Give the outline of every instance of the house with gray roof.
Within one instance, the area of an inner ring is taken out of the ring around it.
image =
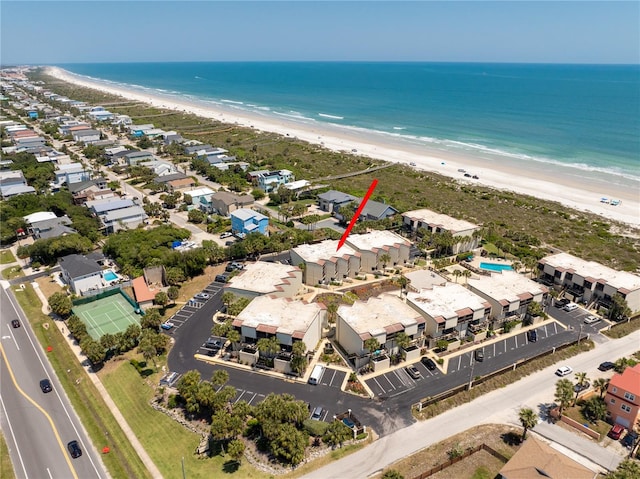
[[[359,198],[336,190],[330,190],[326,192],[318,195],[318,205],[321,210],[331,213],[336,212],[342,207],[352,202],[357,202]]]
[[[74,254],[59,258],[58,263],[61,269],[61,277],[65,283],[69,285],[70,289],[76,294],[82,294],[89,291],[101,289],[104,285],[102,274],[102,266],[95,260],[82,255]]]
[[[139,206],[135,205],[127,208],[123,208],[115,210],[108,211],[100,216],[104,226],[106,234],[111,234],[123,229],[131,229],[135,228],[146,220],[148,217],[143,208]]]
[[[108,213],[106,212],[127,208],[134,206],[134,202],[130,199],[125,199],[120,198],[116,199],[111,199],[91,201],[87,201],[86,205],[95,215],[99,216]]]
[[[44,239],[60,237],[69,234],[73,234],[77,232],[71,227],[72,221],[68,216],[64,215],[64,216],[41,220],[39,221],[34,221],[28,224],[28,232],[32,235],[35,240],[40,239]]]
[[[125,154],[124,156],[126,163],[130,166],[134,166],[141,162],[146,161],[151,161],[156,160],[154,156],[151,152],[147,151],[131,151]]]
[[[393,216],[399,211],[389,205],[377,201],[369,200],[366,204],[361,213],[359,220],[381,220]]]

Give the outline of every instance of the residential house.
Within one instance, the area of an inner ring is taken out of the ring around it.
[[[45,146],[46,140],[39,136],[31,137],[17,138],[14,143],[18,149],[36,148],[40,147]]]
[[[504,271],[500,273],[493,273],[489,276],[482,276],[478,278],[471,278],[467,279],[467,285],[470,290],[488,301],[491,305],[491,313],[490,318],[493,322],[494,329],[499,329],[502,322],[524,319],[527,311],[528,305],[533,302],[543,304],[547,301],[548,288],[513,271]]]
[[[199,143],[198,144],[185,146],[185,154],[188,155],[196,155],[201,156],[199,152],[203,152],[202,154],[207,151],[212,151],[213,149],[212,145]]]
[[[566,253],[559,253],[539,260],[538,267],[540,278],[543,282],[557,289],[565,290],[565,295],[577,302],[584,302],[591,307],[600,306],[606,308],[611,307],[613,294],[619,294],[624,298],[632,312],[640,311],[640,276],[632,273],[617,270],[592,261],[587,261]]]
[[[369,200],[366,204],[362,211],[360,215],[359,220],[364,221],[371,221],[382,220],[393,216],[398,213],[398,210],[389,205],[377,201]],[[357,209],[357,205],[356,207],[353,209]]]
[[[134,166],[141,162],[148,161],[155,161],[155,156],[151,152],[147,151],[131,151],[123,155],[126,163],[130,166]]]
[[[328,284],[332,282],[339,282],[346,278],[355,278],[361,270],[360,253],[348,245],[343,245],[337,252],[338,240],[326,240],[316,244],[302,244],[290,250],[291,260],[292,265],[302,265],[304,283],[313,286],[320,284]]]
[[[91,129],[86,129],[84,130],[74,131],[71,133],[74,141],[81,142],[85,144],[91,144],[101,140],[101,132],[97,130]]]
[[[7,171],[0,171],[0,194],[4,200],[5,199],[19,194],[34,193],[36,192],[34,188],[27,185],[27,183],[23,173],[21,170],[9,170]]]
[[[175,181],[190,179],[184,173],[178,172],[167,174],[154,178],[153,181],[154,183],[161,184],[165,185],[167,189],[170,189],[170,184]],[[193,182],[193,183],[195,187],[195,182]]]
[[[106,213],[99,215],[104,227],[106,234],[111,234],[123,229],[132,229],[145,222],[148,217],[142,207],[136,205],[131,207],[108,211]]]
[[[243,237],[248,234],[256,232],[264,235],[268,235],[269,218],[261,213],[245,208],[240,208],[230,212],[231,220],[231,224],[232,232],[240,237]]]
[[[152,124],[136,125],[130,124],[125,126],[126,129],[129,130],[131,137],[138,138],[144,136],[145,132],[154,129],[154,125]]]
[[[146,310],[153,306],[155,295],[160,291],[151,290],[147,284],[144,276],[139,276],[141,277],[134,278],[132,282],[132,286],[136,301],[139,305],[142,310]]]
[[[628,429],[633,429],[637,424],[640,417],[640,363],[634,366],[625,368],[622,374],[614,374],[609,383],[606,393],[605,398],[608,414],[614,424],[619,424]]]
[[[277,297],[293,298],[299,292],[302,287],[302,272],[299,267],[293,266],[259,261],[254,263],[247,263],[242,271],[237,275],[231,278],[229,282],[225,287],[225,290],[239,296],[250,298],[265,295],[271,295]]]
[[[99,216],[104,214],[110,211],[127,208],[134,206],[136,204],[130,199],[121,198],[111,198],[107,199],[95,200],[86,201],[85,206],[91,210],[94,215]]]
[[[406,304],[395,294],[369,298],[366,302],[358,300],[351,306],[342,305],[337,309],[336,339],[347,354],[353,365],[357,370],[368,363],[372,354],[373,369],[377,371],[388,368],[390,364],[389,354],[396,354],[399,350],[395,340],[398,334],[402,332],[409,336],[414,344],[419,342],[423,336],[425,320],[422,315]],[[374,338],[379,345],[379,351],[370,351],[365,345],[365,341]],[[415,359],[412,354],[408,359]],[[419,357],[418,349],[415,358]]]
[[[351,234],[347,239],[346,244],[361,254],[361,272],[366,273],[382,270],[383,268],[403,264],[409,260],[410,242],[401,236],[390,231],[380,230],[375,230],[365,234]],[[386,263],[382,261],[384,254],[388,256]]]
[[[162,134],[163,140],[164,145],[169,145],[173,143],[182,143],[184,140],[182,136],[176,132],[174,131],[168,131],[170,132],[165,132]]]
[[[230,213],[240,208],[244,208],[252,206],[255,200],[253,196],[248,194],[246,195],[239,195],[234,193],[223,191],[218,191],[210,196],[208,201],[210,209],[206,212],[215,213],[222,216],[229,216]]]
[[[322,328],[325,321],[326,311],[323,305],[317,302],[311,303],[268,295],[255,298],[234,320],[232,324],[235,329],[239,331],[242,343],[246,343],[239,353],[241,361],[254,365],[259,355],[256,346],[258,341],[263,338],[275,337],[280,345],[280,350],[274,357],[274,370],[286,373],[290,373],[291,352],[294,344],[300,341],[305,345],[305,351],[313,351],[322,337]],[[252,349],[246,345],[253,345]]]
[[[37,212],[32,214],[28,215],[23,218],[27,226],[27,233],[33,236],[34,240],[41,239],[53,238],[75,233],[77,232],[70,227],[72,223],[71,219],[66,215],[58,217],[53,212]]]
[[[80,294],[101,289],[104,285],[102,275],[102,265],[94,258],[76,254],[71,254],[58,259],[58,263],[61,269],[61,277],[66,284],[68,284],[72,292],[76,294]]]
[[[291,171],[284,169],[280,170],[268,171],[257,176],[257,186],[267,193],[277,190],[280,186],[294,181],[295,177]]]
[[[156,176],[163,176],[176,173],[178,172],[175,166],[171,163],[166,161],[160,160],[151,161],[137,162],[138,166],[145,167],[151,169]]]
[[[570,458],[558,450],[529,435],[528,439],[524,443],[501,469],[498,474],[498,479],[595,479],[600,475],[580,463]]]
[[[185,178],[174,179],[169,181],[165,183],[167,186],[169,192],[172,193],[178,191],[196,187],[196,180],[190,177],[183,177]]]
[[[104,110],[94,111],[90,111],[87,113],[93,120],[101,122],[102,121],[109,121],[113,120],[115,116],[113,113],[103,109]]]
[[[461,252],[470,251],[478,247],[479,243],[481,227],[467,221],[458,219],[426,209],[420,209],[406,212],[402,214],[403,224],[406,228],[414,233],[421,229],[425,229],[428,232],[434,234],[450,233],[456,241],[452,248],[453,255]]]
[[[186,194],[190,195],[192,199],[192,204],[199,206],[202,202],[202,197],[206,197],[211,196],[215,191],[208,187],[200,187],[187,191],[183,191],[183,195]]]
[[[71,163],[69,164],[57,165],[55,172],[56,177],[55,184],[59,186],[88,181],[91,179],[91,174],[90,170],[86,170],[81,163]]]
[[[262,175],[270,173],[269,172],[269,170],[258,170],[247,173],[246,177],[248,181],[252,183],[252,185],[257,186],[258,182],[258,178]]]
[[[480,340],[486,337],[487,322],[491,311],[491,305],[488,301],[469,290],[462,285],[454,283],[447,283],[442,286],[436,285],[428,289],[424,289],[418,292],[411,291],[407,292],[407,304],[422,315],[425,319],[425,333],[430,340],[430,347],[434,347],[438,339],[463,340],[469,335],[485,331],[484,336]]]
[[[107,180],[104,178],[98,178],[90,180],[74,183],[68,185],[69,191],[72,193],[74,204],[82,205],[87,201],[99,199],[111,198],[115,197],[115,193],[111,189],[107,188]]]

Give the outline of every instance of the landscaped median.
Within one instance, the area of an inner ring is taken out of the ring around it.
[[[31,285],[25,284],[24,289],[13,287],[16,297],[31,325],[44,351],[51,346],[51,352],[48,353],[48,359],[95,447],[100,450],[105,446],[109,446],[110,452],[101,457],[111,476],[115,478],[124,477],[147,478],[151,477],[99,393],[91,381],[87,379],[87,374],[57,327],[54,326],[52,319],[42,313],[42,304]]]

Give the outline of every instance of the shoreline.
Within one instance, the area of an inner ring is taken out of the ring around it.
[[[445,151],[410,143],[381,133],[345,129],[341,127],[323,123],[308,124],[294,120],[229,109],[216,105],[206,105],[149,92],[140,92],[122,87],[84,78],[57,67],[45,67],[46,73],[62,81],[149,104],[155,107],[190,113],[220,122],[278,134],[284,137],[293,137],[328,149],[411,166],[415,168],[447,176],[463,184],[478,185],[557,202],[574,209],[600,215],[606,220],[618,221],[636,227],[640,226],[640,194],[631,187],[627,189],[613,188],[606,180],[600,181],[572,177],[569,168],[554,166],[552,172],[533,164],[525,164],[500,157],[461,152]],[[617,206],[601,203],[601,197],[622,201]],[[473,175],[478,175],[479,179],[465,178],[460,170],[464,170]]]

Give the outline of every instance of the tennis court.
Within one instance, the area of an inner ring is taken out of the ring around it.
[[[106,333],[113,334],[126,330],[129,325],[134,324],[139,325],[139,317],[135,312],[131,304],[120,294],[113,294],[113,295],[84,304],[74,306],[73,311],[86,325],[88,334],[94,339],[97,340]]]

